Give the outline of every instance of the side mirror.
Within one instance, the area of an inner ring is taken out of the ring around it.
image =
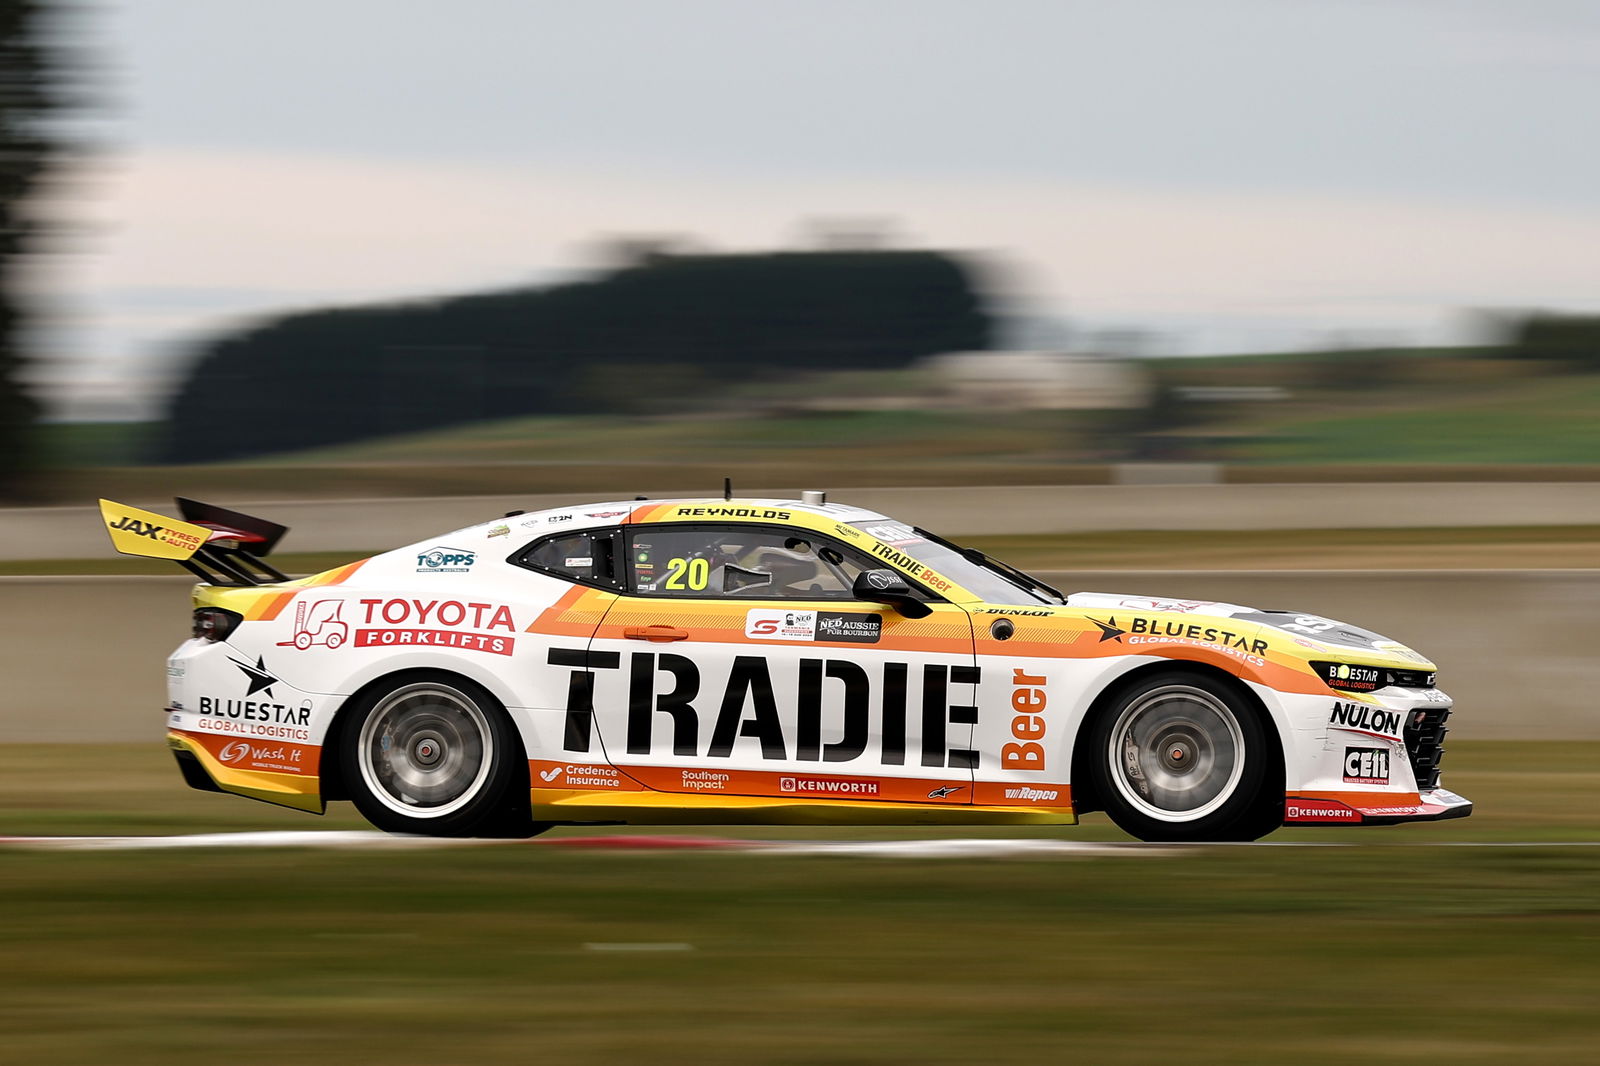
[[[887,569],[862,571],[853,582],[852,595],[860,601],[886,604],[907,618],[922,618],[931,613],[931,608],[917,597],[910,585],[897,572]]]

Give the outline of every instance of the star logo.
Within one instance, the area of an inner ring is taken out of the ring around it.
[[[277,678],[267,671],[264,665],[264,659],[259,655],[256,664],[252,665],[246,662],[235,659],[229,658],[246,676],[248,680],[248,689],[246,695],[251,696],[259,692],[265,691],[268,696],[274,696],[271,686],[280,682]]]
[[[928,794],[928,798],[934,799],[948,796],[960,790],[963,786],[942,786],[931,790]]]
[[[1102,631],[1098,641],[1102,643],[1110,640],[1119,641],[1126,631],[1118,627],[1114,617],[1108,623],[1092,619],[1089,620]]]

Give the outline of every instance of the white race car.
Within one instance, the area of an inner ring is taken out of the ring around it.
[[[169,658],[168,740],[188,784],[320,813],[331,799],[350,799],[371,823],[390,831],[439,835],[530,835],[552,825],[635,823],[867,823],[1068,824],[1097,809],[1141,840],[1250,840],[1283,825],[1357,825],[1466,816],[1472,804],[1439,786],[1439,761],[1451,699],[1435,686],[1435,666],[1404,645],[1316,615],[1120,594],[1062,594],[1014,568],[879,514],[805,494],[804,501],[711,499],[601,503],[505,516],[292,582],[265,561],[285,527],[183,499],[181,521],[102,500],[105,522],[120,552],[173,559],[197,573],[193,634]]]

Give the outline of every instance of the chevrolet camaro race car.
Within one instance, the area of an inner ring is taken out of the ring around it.
[[[1380,824],[1467,816],[1472,804],[1439,786],[1441,745],[1452,700],[1435,686],[1435,665],[1398,642],[1311,614],[1124,594],[1061,593],[1019,570],[888,517],[806,493],[803,500],[696,499],[602,503],[509,515],[294,581],[266,561],[284,526],[180,498],[181,521],[103,500],[101,510],[117,551],[174,560],[202,577],[193,594],[193,634],[168,659],[167,739],[187,784],[318,813],[343,798],[383,830],[428,835],[527,836],[553,825],[714,822],[1071,824],[1095,809],[1141,840],[1253,840],[1283,825]]]

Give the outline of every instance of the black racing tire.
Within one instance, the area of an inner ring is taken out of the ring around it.
[[[1129,834],[1148,842],[1246,841],[1258,839],[1282,825],[1282,794],[1275,784],[1281,780],[1281,756],[1259,705],[1251,696],[1217,678],[1198,671],[1180,668],[1144,675],[1115,693],[1094,721],[1088,734],[1093,786],[1111,820]]]
[[[338,755],[345,788],[357,809],[373,826],[394,833],[449,837],[527,837],[542,830],[529,817],[525,748],[501,703],[479,685],[453,674],[417,671],[396,676],[370,688],[343,715]]]

